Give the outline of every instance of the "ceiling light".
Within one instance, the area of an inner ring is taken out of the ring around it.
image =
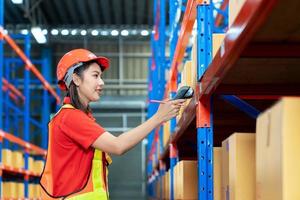
[[[94,36],[97,36],[99,33],[99,31],[95,30],[94,30],[90,33]]]
[[[77,34],[77,30],[75,29],[74,28],[71,32],[71,35],[76,35]]]
[[[149,31],[147,30],[142,30],[141,33],[142,36],[148,36],[149,35]]]
[[[137,33],[137,29],[136,31],[135,29],[131,31],[132,36],[133,35],[137,35],[138,31]]]
[[[52,29],[51,32],[52,35],[58,35],[58,33],[59,33],[57,29]]]
[[[26,35],[28,34],[28,30],[26,29],[22,29],[21,32],[21,34]]]
[[[43,44],[47,42],[47,40],[45,36],[42,32],[41,28],[39,27],[33,27],[32,26],[31,31],[34,37],[38,43]]]
[[[122,36],[128,36],[129,34],[128,30],[122,30],[121,33]]]
[[[47,35],[48,33],[47,29],[43,29],[42,32],[44,35]]]
[[[87,31],[85,30],[83,30],[79,33],[83,36],[85,36],[87,33]]]
[[[119,31],[117,30],[112,30],[111,33],[112,36],[118,36],[119,35]]]
[[[106,36],[110,35],[109,34],[109,32],[104,30],[105,31],[101,31],[101,35]]]
[[[13,2],[11,3],[18,4],[22,4],[23,2],[23,0],[10,0]]]
[[[64,36],[69,34],[69,30],[65,29],[64,28],[61,32],[62,36],[63,34]]]

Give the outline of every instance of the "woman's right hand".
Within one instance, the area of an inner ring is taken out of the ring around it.
[[[160,122],[161,123],[165,122],[169,120],[174,117],[176,117],[179,113],[181,106],[183,106],[186,101],[186,99],[176,99],[178,100],[173,100],[165,101],[165,103],[161,104],[160,105],[155,115]]]

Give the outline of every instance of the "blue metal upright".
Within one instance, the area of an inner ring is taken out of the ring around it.
[[[5,106],[4,111],[4,116],[5,122],[4,120],[3,129],[4,131],[8,131],[8,130],[10,126],[10,112],[9,114],[10,109],[9,106]],[[9,76],[10,70],[9,64],[11,64],[5,60],[3,64],[4,68],[4,74],[6,74],[2,77],[5,77],[8,82],[10,82]],[[9,100],[9,91],[8,89],[6,93],[4,93],[4,106],[6,101],[6,105]],[[3,141],[4,148],[8,148],[8,141],[6,140]]]
[[[178,12],[181,12],[181,5],[179,5],[179,1],[177,0],[169,0],[169,11],[170,9],[169,16],[169,23],[170,35],[169,39],[170,53],[170,64],[171,64],[174,57],[174,55],[177,43],[178,37],[179,25],[179,21]],[[172,118],[174,119],[171,119],[170,130],[171,135],[174,131],[176,126],[176,118]],[[176,92],[171,90],[170,94],[170,98],[173,98],[176,94]]]
[[[29,142],[30,130],[30,71],[27,65],[24,71],[24,94],[26,98],[25,97],[24,110],[24,140],[28,142]],[[26,35],[25,37],[24,50],[25,54],[29,59],[30,55],[30,35]],[[28,170],[29,168],[29,153],[28,149],[25,149],[24,156],[25,165],[25,169]],[[29,175],[25,176],[24,184],[25,186],[25,198],[28,198],[29,192],[28,194],[29,179]]]
[[[212,112],[210,107],[211,103],[211,96],[201,98],[197,106],[196,116],[197,122],[197,140],[198,162],[198,199],[213,200],[213,145],[212,116]],[[210,4],[202,4],[197,6],[197,35],[198,33],[197,42],[197,79],[200,80],[210,63],[212,59],[212,9]]]
[[[211,25],[213,20],[212,16],[212,12],[211,5],[209,4],[204,4],[202,5],[198,5],[197,10],[197,80],[201,80],[200,79],[206,70],[212,59],[212,25]]]
[[[49,98],[49,94],[47,90],[43,90],[42,107],[43,105],[42,124],[42,138],[41,147],[45,149],[47,149],[47,142],[48,138],[47,136],[48,128],[48,124],[50,113],[50,106],[49,108],[50,103]],[[43,61],[42,68],[42,73],[45,78],[48,82],[51,82],[50,77],[50,55],[50,49],[45,49],[42,53],[42,63]]]
[[[179,24],[178,22],[179,18],[177,15],[178,11],[178,10],[182,10],[179,8],[179,1],[177,0],[169,0],[169,26],[170,32],[169,40],[170,52],[170,60],[172,60],[174,56],[174,53],[175,51],[178,38]]]
[[[2,118],[3,110],[3,94],[2,89],[3,83],[2,85],[3,69],[4,68],[3,66],[4,62],[3,61],[4,54],[3,49],[3,40],[4,39],[0,38],[0,80],[0,116],[1,114],[0,121],[0,132],[3,128],[3,116]],[[4,27],[4,0],[0,0],[0,28]],[[3,138],[0,138],[0,159],[2,162],[2,144]],[[2,186],[2,174],[1,172],[0,179],[0,183]],[[0,187],[0,194],[2,194],[2,187]]]

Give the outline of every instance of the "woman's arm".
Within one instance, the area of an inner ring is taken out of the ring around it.
[[[158,110],[155,115],[154,115],[148,120],[137,127],[116,137],[110,133],[106,132],[99,136],[96,140],[92,145],[93,147],[101,150],[108,153],[119,155],[123,154],[132,148],[146,137],[153,129],[157,127],[162,123],[169,120],[174,117],[178,115],[180,108],[183,104],[186,101],[181,99],[179,100],[169,101],[164,104],[160,105]]]

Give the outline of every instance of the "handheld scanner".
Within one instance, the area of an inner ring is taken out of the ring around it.
[[[188,86],[182,86],[177,92],[175,96],[174,98],[173,96],[173,100],[180,99],[188,99],[193,97],[194,92],[193,88],[192,88]]]

